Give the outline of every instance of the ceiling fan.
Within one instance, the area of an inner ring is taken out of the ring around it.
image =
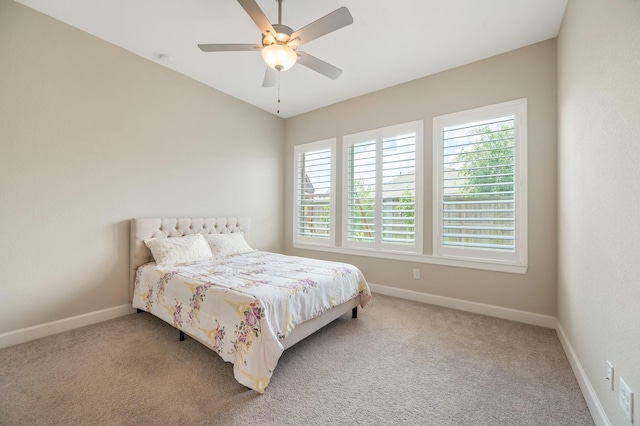
[[[261,51],[264,60],[268,66],[263,81],[263,87],[274,87],[279,70],[283,71],[292,67],[296,62],[329,78],[335,79],[341,74],[342,70],[307,53],[297,50],[298,47],[315,39],[349,25],[354,21],[347,7],[342,7],[326,15],[296,31],[287,26],[282,24],[282,0],[276,0],[278,4],[278,24],[271,24],[258,5],[255,0],[237,0],[242,7],[255,23],[262,33],[262,45],[250,44],[199,44],[198,47],[205,52],[254,51]]]

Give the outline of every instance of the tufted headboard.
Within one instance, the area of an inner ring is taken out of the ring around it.
[[[130,280],[129,284],[130,300],[133,299],[134,284],[136,269],[143,264],[153,261],[151,253],[144,243],[144,239],[156,237],[179,237],[195,233],[208,234],[230,233],[243,232],[248,243],[249,241],[250,219],[243,217],[215,217],[193,218],[186,217],[184,218],[135,218],[131,220],[130,237]]]

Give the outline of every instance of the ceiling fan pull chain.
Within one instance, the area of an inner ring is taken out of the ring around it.
[[[280,102],[281,104],[280,95],[280,70],[278,70],[277,85],[277,114],[281,113],[280,112]]]

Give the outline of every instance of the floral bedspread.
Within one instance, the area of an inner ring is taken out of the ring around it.
[[[188,334],[215,351],[226,361],[234,364],[234,376],[238,382],[263,394],[283,350],[280,340],[290,333],[296,325],[320,315],[329,309],[360,295],[360,304],[363,308],[371,297],[369,287],[362,273],[354,265],[256,251],[222,259],[176,266],[162,267],[149,263],[138,268],[136,275],[133,307],[149,312]]]

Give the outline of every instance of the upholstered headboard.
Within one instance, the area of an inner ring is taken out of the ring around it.
[[[136,269],[143,264],[153,261],[151,253],[144,243],[144,239],[156,237],[179,237],[195,233],[208,234],[230,233],[243,232],[246,240],[250,243],[249,235],[250,227],[250,219],[243,217],[215,217],[193,218],[136,218],[131,220],[130,239],[130,300],[133,299],[134,284]]]

